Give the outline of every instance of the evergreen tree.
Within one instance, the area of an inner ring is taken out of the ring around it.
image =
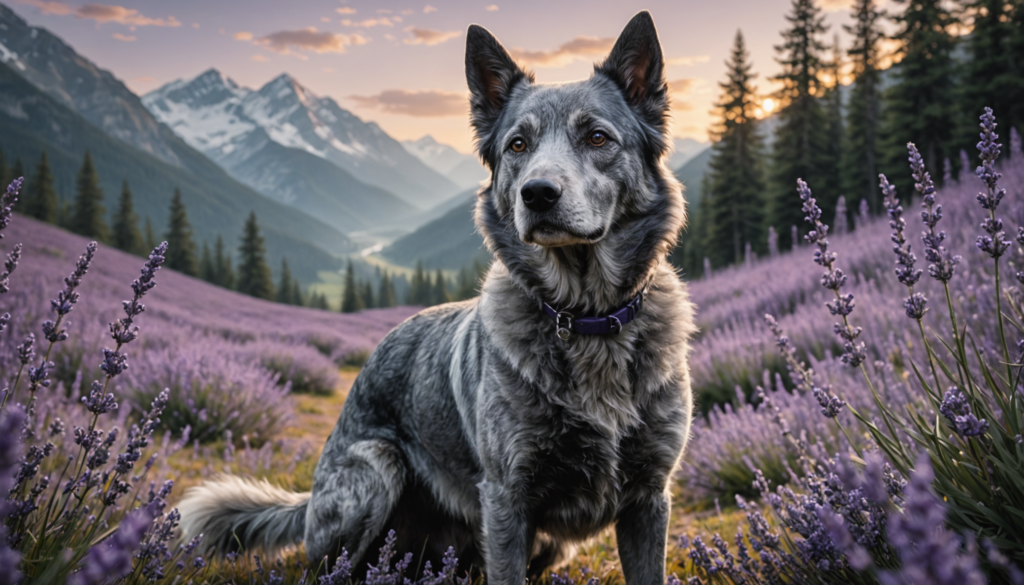
[[[6,157],[1,148],[0,150],[0,188],[6,189],[7,185],[15,178],[11,174],[11,170],[8,165]]]
[[[875,7],[875,0],[856,0],[852,14],[855,24],[843,26],[852,37],[852,44],[847,53],[852,61],[854,81],[850,94],[846,124],[847,128],[843,154],[843,188],[852,201],[866,199],[870,208],[876,212],[880,210],[878,170],[879,150],[878,140],[881,116],[879,59],[880,55],[879,43],[885,37],[879,24],[885,13]]]
[[[727,63],[727,80],[719,84],[723,95],[716,105],[718,120],[714,133],[715,142],[709,168],[709,196],[703,203],[707,208],[707,215],[703,219],[709,222],[706,244],[707,251],[715,265],[738,263],[743,257],[744,244],[750,243],[761,248],[764,213],[763,191],[764,187],[761,141],[758,131],[755,111],[758,106],[748,52],[741,32],[737,31],[730,59]]]
[[[383,273],[379,286],[379,291],[377,297],[377,306],[381,308],[388,308],[393,307],[397,304],[394,286],[389,274],[386,270]]]
[[[376,307],[372,284],[371,280],[365,280],[361,286],[361,298],[363,299],[364,307],[367,309],[377,308]]]
[[[274,300],[274,287],[270,270],[266,260],[266,253],[263,239],[260,233],[255,213],[251,212],[244,226],[239,248],[240,263],[237,278],[237,290],[243,294],[267,300]]]
[[[175,189],[170,208],[170,217],[168,229],[165,239],[168,243],[168,250],[166,256],[166,267],[190,276],[196,276],[200,273],[196,254],[196,246],[192,237],[192,232],[185,207],[179,190]]]
[[[907,142],[915,142],[933,178],[938,173],[944,158],[957,159],[954,131],[957,114],[954,89],[954,62],[952,56],[954,40],[950,30],[956,21],[943,0],[897,0],[901,4],[906,4],[905,10],[895,18],[899,28],[893,37],[900,42],[899,63],[895,70],[895,82],[885,94],[883,108],[883,138],[881,171],[887,174],[899,193],[910,194],[912,183],[906,170]]]
[[[230,255],[226,251],[222,237],[218,235],[215,245],[214,252],[214,269],[215,271],[213,283],[224,288],[231,289],[235,289],[235,276]]]
[[[54,178],[48,161],[47,152],[43,151],[38,165],[28,184],[22,189],[26,200],[22,208],[23,212],[30,217],[52,224],[57,224],[58,199],[54,184]]]
[[[293,305],[300,306],[306,306],[306,301],[303,294],[300,283],[297,278],[292,280],[292,288],[291,299]]]
[[[819,38],[827,29],[821,11],[812,0],[792,0],[791,13],[785,16],[791,27],[782,33],[784,43],[775,47],[782,72],[775,79],[783,84],[776,97],[782,108],[778,114],[779,124],[773,145],[768,207],[769,217],[768,224],[776,227],[784,235],[789,236],[788,226],[803,225],[803,216],[796,191],[796,180],[802,178],[810,184],[827,216],[831,216],[838,193],[835,168],[829,156],[827,119],[819,100],[824,94],[825,89],[819,77],[823,67],[821,55],[825,47]]]
[[[295,304],[292,294],[293,290],[292,283],[292,275],[286,259],[282,259],[282,265],[276,295],[276,302],[284,304]]]
[[[90,153],[87,151],[77,178],[75,202],[70,220],[70,229],[75,233],[103,242],[108,240],[109,232],[104,218],[105,214],[103,203],[104,195],[99,183],[99,178],[93,165]]]
[[[843,118],[843,96],[842,73],[844,66],[844,52],[840,43],[839,35],[835,34],[832,47],[833,55],[824,68],[824,78],[825,92],[822,100],[826,119],[826,149],[824,161],[827,171],[831,176],[831,184],[836,193],[830,195],[833,211],[842,188],[842,172],[841,165],[845,140],[845,126]]]
[[[159,245],[159,243],[156,239],[151,220],[149,216],[147,216],[145,221],[144,236],[144,244],[147,251],[147,254]]]
[[[441,268],[438,268],[436,272],[431,294],[431,305],[439,305],[452,301],[447,291],[447,285],[446,280]]]
[[[365,308],[361,295],[360,287],[356,281],[353,264],[349,260],[344,283],[344,288],[341,306],[341,312],[346,313],[355,313]]]
[[[329,310],[329,305],[326,296],[322,293],[313,293],[310,298],[309,307],[324,310]]]
[[[430,297],[430,287],[429,278],[425,272],[422,260],[417,262],[415,270],[406,295],[406,304],[413,306],[429,306]]]
[[[971,18],[971,34],[966,38],[967,52],[970,58],[964,63],[960,102],[962,106],[960,129],[957,144],[959,148],[972,149],[978,138],[978,118],[986,107],[991,107],[1000,125],[1008,135],[1009,128],[1020,127],[1023,120],[1017,116],[1019,112],[1016,104],[1024,98],[1024,93],[1019,88],[1021,81],[1015,78],[1022,73],[1011,60],[1011,54],[1013,29],[1012,12],[1024,9],[1020,1],[1014,6],[1004,0],[968,0],[965,6],[966,12]]]
[[[199,277],[212,284],[217,284],[217,278],[216,265],[208,243],[204,241],[199,264]]]
[[[133,198],[127,181],[124,180],[118,208],[113,220],[113,245],[119,249],[140,256],[146,256],[148,252],[138,225],[138,218],[134,211]]]

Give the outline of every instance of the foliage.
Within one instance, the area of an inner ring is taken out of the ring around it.
[[[261,299],[272,300],[274,296],[274,288],[269,267],[266,262],[266,255],[263,238],[262,238],[255,213],[251,212],[245,225],[239,247],[240,261],[237,278],[237,291]]]
[[[884,13],[876,7],[876,0],[856,0],[852,9],[853,25],[844,25],[844,30],[852,36],[852,45],[847,52],[852,61],[854,82],[849,102],[842,165],[844,190],[856,200],[867,199],[870,208],[876,212],[881,208],[877,186],[877,174],[879,148],[878,139],[881,120],[880,59],[880,42],[884,36],[880,26]]]
[[[25,188],[25,200],[23,209],[26,215],[47,223],[55,224],[57,222],[58,198],[54,185],[54,179],[48,158],[47,153],[43,151],[38,165],[35,172]]]
[[[198,276],[199,272],[198,261],[196,257],[196,248],[191,227],[185,206],[182,199],[180,190],[175,189],[170,206],[168,230],[165,237],[169,245],[167,267],[190,276]]]
[[[361,292],[361,287],[357,284],[354,272],[354,267],[350,260],[346,271],[344,285],[343,296],[341,304],[341,312],[346,313],[354,313],[362,310],[366,307]]]
[[[758,132],[756,114],[756,88],[752,85],[753,75],[742,33],[737,31],[728,67],[727,80],[719,84],[723,93],[716,107],[719,118],[713,155],[710,163],[709,193],[703,202],[706,209],[704,219],[710,223],[706,246],[713,265],[719,266],[741,262],[746,244],[753,244],[760,251],[765,241],[763,230],[764,201],[763,196],[764,185],[761,138]]]
[[[99,181],[90,153],[86,151],[76,182],[76,194],[69,225],[70,230],[75,233],[101,241],[106,241],[110,235],[104,218],[105,212],[103,205],[104,196]]]
[[[134,211],[133,195],[126,179],[123,183],[118,207],[114,217],[113,226],[113,235],[112,244],[117,248],[132,254],[144,256],[146,248],[139,228],[138,217]]]

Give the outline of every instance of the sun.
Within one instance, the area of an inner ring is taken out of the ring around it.
[[[774,110],[776,105],[774,100],[771,98],[766,98],[761,105],[761,109],[766,113],[770,114]]]

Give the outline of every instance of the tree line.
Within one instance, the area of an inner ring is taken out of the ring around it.
[[[455,279],[448,278],[439,267],[433,276],[426,270],[422,261],[418,262],[407,284],[404,305],[429,307],[449,302],[469,299],[479,295],[479,284],[482,280],[486,269],[475,259],[472,266],[464,266]],[[351,313],[370,308],[383,308],[395,306],[397,297],[394,282],[398,278],[405,279],[404,275],[393,279],[386,270],[381,274],[379,267],[377,269],[378,291],[375,295],[372,282],[357,277],[351,260],[347,268],[344,281],[341,304],[341,312]]]
[[[797,177],[809,182],[827,218],[839,221],[838,232],[853,227],[851,207],[872,215],[882,212],[878,173],[887,174],[900,192],[909,195],[913,189],[906,166],[906,143],[916,143],[933,177],[946,181],[958,172],[973,171],[971,160],[960,152],[972,152],[978,133],[975,121],[985,106],[992,107],[1007,136],[1024,122],[1024,0],[897,0],[893,13],[886,13],[875,0],[855,0],[845,29],[852,41],[842,48],[837,35],[827,43],[828,28],[821,10],[813,0],[793,0],[775,55],[782,72],[772,78],[780,88],[769,96],[760,95],[742,31],[736,33],[716,107],[711,160],[702,186],[689,185],[694,216],[680,246],[673,252],[672,261],[691,276],[801,244],[804,224],[795,189]],[[765,127],[765,96],[777,104],[771,133]],[[886,40],[895,50],[890,56],[883,53]],[[896,32],[887,35],[883,27],[888,21]]]

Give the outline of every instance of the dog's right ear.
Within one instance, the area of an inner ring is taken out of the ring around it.
[[[486,159],[485,148],[494,125],[511,92],[518,83],[524,80],[532,82],[534,76],[518,66],[497,39],[483,27],[473,24],[468,28],[466,46],[466,73],[468,85],[471,92],[471,121],[475,131],[481,153]]]

